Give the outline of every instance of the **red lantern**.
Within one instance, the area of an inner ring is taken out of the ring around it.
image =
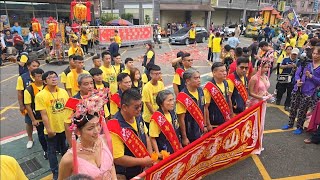
[[[41,25],[37,19],[35,18],[33,18],[31,22],[32,24],[32,29],[33,31],[38,33],[40,36],[41,38],[42,36]]]
[[[86,0],[86,2],[76,2],[76,0],[73,0],[71,3],[70,9],[71,15],[70,13],[71,19],[75,18],[81,21],[83,20],[90,21],[91,21],[91,15],[90,8],[91,4],[90,1]]]
[[[74,11],[74,17],[79,20],[81,21],[86,20],[87,7],[84,5],[79,3],[75,5],[74,8],[73,13]]]
[[[51,17],[49,17],[48,21],[47,19],[48,27],[48,31],[50,35],[51,38],[55,38],[56,34],[58,31],[58,27],[57,23],[58,24],[56,20]]]

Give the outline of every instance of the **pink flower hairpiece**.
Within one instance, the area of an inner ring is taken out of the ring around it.
[[[108,95],[109,89],[105,88],[101,90],[95,90],[91,92],[87,95],[82,98],[79,102],[76,107],[76,111],[75,112],[72,116],[73,121],[80,122],[85,119],[88,120],[86,115],[88,114],[93,115],[96,113],[101,114],[100,111],[104,111],[103,110],[104,105],[108,102]],[[80,119],[78,118],[82,116],[82,118]]]

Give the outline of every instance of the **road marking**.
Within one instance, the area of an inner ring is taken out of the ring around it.
[[[277,105],[268,103],[267,106],[268,107],[275,107],[282,111],[283,113],[289,116],[290,115],[289,112],[288,112],[284,110],[284,106]]]
[[[297,176],[295,176],[283,178],[273,179],[276,180],[292,180],[305,179],[309,179],[307,180],[314,179],[319,179],[320,177],[320,173],[315,173],[313,174],[309,174]]]
[[[12,64],[5,65],[1,67],[0,66],[1,69],[7,67],[14,65],[16,64],[14,63],[10,63]]]
[[[287,132],[295,130],[296,129],[281,130],[283,129],[274,129],[272,130],[266,130],[262,133],[265,134],[269,134],[283,132]]]
[[[15,106],[18,102],[17,100],[16,102],[15,102],[12,104],[6,107],[0,111],[0,115],[1,115],[8,110],[12,108],[11,107]]]
[[[40,179],[41,180],[52,180],[53,178],[53,176],[51,172],[49,175]]]
[[[257,155],[253,155],[251,156],[258,169],[264,180],[271,180],[271,178],[267,171],[262,163],[260,159]]]

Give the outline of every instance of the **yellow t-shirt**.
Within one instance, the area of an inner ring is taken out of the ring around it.
[[[118,34],[117,36],[114,36],[114,39],[117,44],[121,45],[122,41],[121,42],[121,38]]]
[[[308,35],[306,34],[302,35],[301,35],[298,40],[297,47],[301,48],[302,47],[303,47],[305,43],[308,39]]]
[[[294,49],[296,46],[296,38],[294,37],[290,39],[290,47],[291,45]]]
[[[182,104],[178,101],[177,100],[176,107],[176,113],[179,114],[183,114],[187,112],[187,111],[184,105]],[[189,91],[189,93],[197,99],[198,102],[199,98],[198,91],[192,92]]]
[[[24,89],[23,81],[21,76],[20,75],[17,79],[17,80],[16,90],[20,90],[23,91]],[[35,80],[31,77],[33,76],[30,76],[33,81]]]
[[[88,43],[88,39],[87,35],[83,35],[82,33],[81,38],[81,44],[83,45],[87,45]]]
[[[126,74],[130,75],[130,70],[126,68],[121,72],[124,73],[128,73]]]
[[[117,64],[113,65],[116,71],[116,74],[119,75],[121,70],[121,65],[120,64]]]
[[[77,73],[75,69],[72,69],[70,72],[69,74],[68,72],[66,84],[66,89],[71,89],[71,92],[72,96],[76,95],[79,91],[78,82],[78,78],[79,74]],[[81,74],[91,74],[87,71],[83,70]]]
[[[52,38],[51,38],[49,33],[48,32],[45,36],[45,40],[48,42],[49,46],[53,46],[53,43]]]
[[[153,57],[154,53],[153,51],[148,51],[147,54],[147,59],[151,59]]]
[[[214,34],[210,34],[208,41],[208,48],[212,48],[212,40],[214,36],[212,35]]]
[[[206,102],[204,103],[208,104],[211,103],[211,93],[206,89],[204,89],[204,94],[205,100]],[[220,92],[224,92],[223,93],[224,98],[226,94],[225,93],[225,88],[224,83],[219,83],[219,84],[217,83],[218,88],[222,91]],[[229,90],[228,90],[229,92],[231,91]]]
[[[148,78],[146,74],[144,73],[143,75],[142,73],[141,80],[143,83],[144,84],[148,83]]]
[[[110,101],[110,112],[113,117],[119,110],[118,106],[117,105],[117,104],[112,101]]]
[[[28,180],[28,179],[21,168],[18,162],[12,157],[5,155],[0,155],[1,168],[0,173],[0,179],[3,180]]]
[[[71,47],[70,47],[68,51],[68,56],[75,55],[83,56],[84,54],[83,49],[80,47],[75,47],[77,48]]]
[[[65,131],[64,122],[71,116],[65,108],[65,105],[69,97],[67,91],[61,88],[57,88],[57,92],[52,93],[47,89],[46,88],[38,93],[35,98],[35,110],[37,111],[46,110],[49,121],[50,126],[53,132],[60,133],[64,132]],[[46,128],[45,128],[43,133],[47,134]]]
[[[153,120],[150,123],[149,130],[150,128],[149,135],[151,137],[159,137],[159,136],[161,132],[160,128],[157,123]],[[166,113],[168,114],[164,114],[169,123],[172,124],[172,118],[170,114],[171,113]]]
[[[121,139],[118,135],[111,132],[111,136],[113,148],[113,155],[114,159],[120,158],[124,156],[124,151],[125,145]],[[136,119],[133,123],[129,123],[128,121],[128,123],[135,131],[139,131],[138,130],[137,124]],[[148,134],[148,130],[145,124],[144,125],[144,130],[145,134]]]
[[[103,75],[103,80],[109,83],[110,87],[110,90],[112,94],[116,93],[118,88],[116,76],[117,76],[116,73],[115,69],[111,64],[109,68],[108,68],[104,66],[101,66],[100,68],[103,72],[102,77]]]
[[[196,33],[195,29],[191,30],[193,29],[190,29],[189,34],[189,38],[191,39],[195,39],[196,35]]]
[[[149,123],[150,121],[151,115],[152,115],[146,105],[146,102],[151,103],[153,108],[155,111],[159,108],[157,104],[156,103],[156,97],[158,93],[159,92],[163,90],[164,90],[164,85],[162,81],[158,81],[158,84],[156,85],[152,85],[151,82],[148,82],[144,87],[142,93],[142,100],[144,103],[144,109],[142,117],[143,117],[144,121]]]
[[[28,92],[30,91],[24,90],[24,104],[31,104],[32,103],[31,94]],[[40,92],[43,88],[43,85],[41,86],[37,86],[37,87]]]
[[[99,89],[104,89],[104,85],[103,84],[97,85],[99,84],[95,84],[96,88]]]
[[[232,80],[228,79],[227,79],[229,91],[231,93],[233,93],[235,86],[234,88],[234,84]],[[241,79],[241,80],[243,84],[245,84],[245,80],[243,76]],[[224,85],[220,87],[219,85],[219,88],[225,88],[224,87]],[[224,91],[224,89],[223,89],[223,93]]]
[[[282,64],[283,59],[287,57],[286,52],[284,49],[281,54],[279,56],[277,60],[277,64]],[[279,68],[279,74],[281,74],[283,70],[284,69]]]
[[[178,73],[175,73],[173,79],[173,84],[180,85],[181,85],[181,81],[180,76]]]
[[[220,53],[221,51],[221,43],[222,39],[219,37],[215,37],[212,41],[212,52],[217,53],[217,52]]]

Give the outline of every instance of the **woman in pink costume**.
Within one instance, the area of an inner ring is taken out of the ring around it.
[[[249,95],[251,96],[248,105],[248,107],[250,107],[254,105],[259,102],[259,101],[268,99],[272,97],[272,96],[269,92],[268,94],[268,90],[270,86],[270,82],[267,74],[270,73],[270,67],[271,65],[269,61],[265,60],[260,60],[257,65],[258,69],[257,73],[250,79],[249,86]]]
[[[90,176],[96,180],[110,180],[116,179],[116,175],[112,153],[112,145],[109,132],[106,126],[104,117],[103,106],[107,101],[107,91],[95,91],[92,93],[85,97],[77,104],[76,111],[72,116],[72,124],[70,129],[73,131],[72,144],[72,148],[68,150],[62,158],[59,167],[59,180],[63,180],[75,174],[85,174]],[[78,135],[78,142],[76,142],[75,133]],[[105,134],[100,135],[101,130],[102,128]]]

